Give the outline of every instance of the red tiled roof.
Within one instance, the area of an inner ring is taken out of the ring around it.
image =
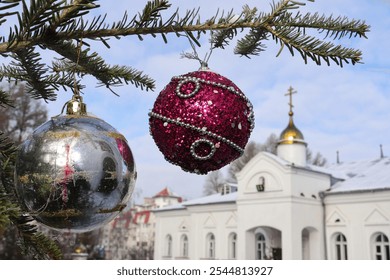
[[[144,220],[144,224],[147,224],[149,221],[150,215],[150,211],[146,210],[147,211],[141,211],[136,213],[133,219],[133,223],[136,224],[138,224],[139,219],[143,216],[145,216]]]
[[[167,187],[165,188],[155,195],[154,197],[164,197],[171,196],[169,189]]]
[[[117,224],[117,222],[124,220],[126,221],[125,226],[125,228],[128,228],[132,220],[132,217],[133,215],[131,211],[127,211],[120,215],[116,218],[115,218],[113,222],[112,227],[115,228]]]
[[[182,198],[178,196],[178,195],[174,193],[170,190],[168,189],[170,188],[166,187],[165,188],[156,194],[153,198],[160,197],[175,197],[179,199],[180,200],[182,200]]]

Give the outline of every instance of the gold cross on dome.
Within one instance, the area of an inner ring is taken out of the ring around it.
[[[286,92],[285,96],[289,96],[289,101],[288,105],[290,106],[290,110],[289,115],[293,115],[293,106],[294,108],[292,101],[292,95],[297,93],[297,91],[296,91],[290,86],[287,93]]]

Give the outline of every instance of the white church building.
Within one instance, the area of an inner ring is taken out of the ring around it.
[[[286,129],[281,133],[277,148],[277,155],[264,152],[257,154],[237,175],[237,186],[226,185],[220,193],[155,210],[156,223],[154,259],[241,259],[332,260],[390,260],[390,158],[382,155],[376,159],[349,163],[337,163],[326,168],[306,164],[306,143],[302,134],[294,124],[290,93],[290,102],[289,123]]]

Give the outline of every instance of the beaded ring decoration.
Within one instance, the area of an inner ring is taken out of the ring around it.
[[[202,160],[207,160],[211,158],[213,158],[212,157],[216,151],[216,147],[212,141],[205,139],[198,139],[192,143],[190,150],[191,154],[195,159]],[[205,156],[198,155],[195,149],[197,149],[195,148],[201,144],[201,143],[205,143],[209,145],[211,148],[210,153]]]

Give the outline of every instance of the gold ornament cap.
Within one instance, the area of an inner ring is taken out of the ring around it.
[[[66,113],[68,115],[87,115],[87,113],[86,104],[82,102],[82,98],[80,97],[76,98],[72,98],[67,104],[67,108]]]

